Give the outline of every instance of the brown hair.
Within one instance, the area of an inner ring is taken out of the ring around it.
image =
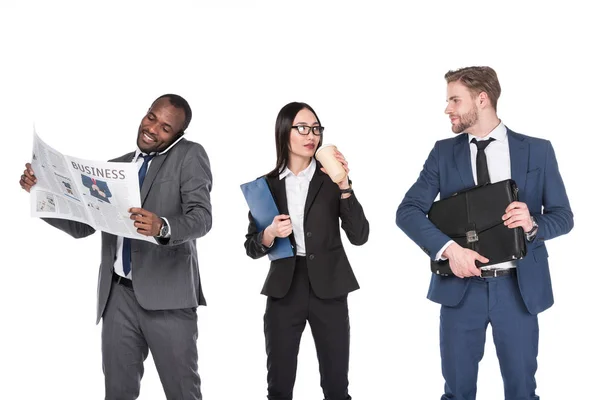
[[[467,67],[452,71],[448,71],[445,75],[447,83],[458,81],[465,85],[474,96],[478,95],[482,92],[486,93],[494,109],[497,110],[497,103],[501,93],[501,89],[496,72],[492,68],[485,66],[477,66],[473,67]]]

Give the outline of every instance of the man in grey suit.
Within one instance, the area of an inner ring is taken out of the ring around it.
[[[140,382],[144,371],[143,362],[151,350],[167,399],[202,399],[197,361],[197,306],[206,304],[201,288],[195,240],[207,234],[212,224],[210,196],[212,176],[208,157],[202,145],[184,139],[183,135],[193,115],[187,101],[178,95],[166,94],[155,100],[140,124],[137,139],[137,150],[110,161],[138,163],[142,208],[132,208],[130,212],[139,233],[154,237],[157,244],[119,237],[102,232],[102,254],[98,286],[97,324],[102,318],[102,351],[105,380],[106,399],[135,399],[139,396]],[[61,219],[44,219],[51,225],[76,238],[86,237],[94,233],[94,229],[85,224]],[[21,187],[28,192],[37,181],[29,162],[20,180]]]

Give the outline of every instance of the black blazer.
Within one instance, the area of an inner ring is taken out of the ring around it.
[[[321,165],[317,162],[317,168],[309,185],[304,214],[304,228],[307,266],[310,282],[314,292],[319,298],[328,299],[344,295],[359,288],[359,286],[342,245],[339,220],[342,222],[341,226],[350,242],[355,245],[361,245],[367,242],[369,234],[369,223],[364,215],[362,207],[354,193],[348,199],[341,199],[339,187],[324,173],[320,170]],[[270,269],[261,293],[265,295],[280,298],[286,295],[291,285],[294,273],[296,256],[277,260],[271,262]],[[258,232],[253,218],[249,212],[249,224],[245,244],[246,252],[249,257],[257,259],[267,254],[270,249],[262,245],[262,232]],[[267,176],[267,180],[281,214],[289,214],[284,180],[280,180],[278,176],[274,177]],[[292,232],[290,238],[296,253],[295,241]]]

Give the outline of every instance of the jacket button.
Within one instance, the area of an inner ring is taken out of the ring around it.
[[[307,232],[306,235],[309,239],[312,235],[312,232]]]
[[[313,260],[315,258],[314,254],[310,254],[309,256],[309,260]]]

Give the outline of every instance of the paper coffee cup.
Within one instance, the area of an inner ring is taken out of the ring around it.
[[[325,144],[319,148],[315,154],[315,158],[320,162],[327,172],[333,182],[338,183],[345,179],[346,175],[346,172],[341,162],[340,163],[334,155],[337,148],[334,144]]]

